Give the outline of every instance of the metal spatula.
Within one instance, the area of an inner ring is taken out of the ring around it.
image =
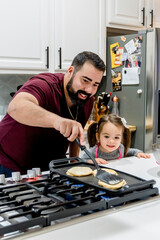
[[[76,137],[75,141],[79,146],[81,149],[81,150],[85,151],[85,152],[88,156],[93,162],[94,163],[97,170],[96,178],[97,178],[102,181],[110,185],[114,185],[119,183],[123,181],[123,178],[117,175],[112,174],[105,171],[101,169],[99,165],[98,164],[95,159],[86,148],[86,146],[82,146],[80,143],[79,139],[77,138]]]

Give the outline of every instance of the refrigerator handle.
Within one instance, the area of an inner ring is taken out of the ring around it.
[[[143,12],[143,22],[141,23],[144,27],[145,23],[145,9],[144,7],[141,11]]]
[[[151,22],[150,26],[153,27],[153,8],[150,13],[151,15]]]

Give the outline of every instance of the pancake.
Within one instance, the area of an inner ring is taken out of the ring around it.
[[[124,180],[121,182],[117,184],[113,185],[108,184],[100,180],[98,182],[99,185],[105,188],[109,189],[114,190],[118,189],[122,187],[126,184],[126,181]]]
[[[98,185],[99,185],[105,188],[109,189],[114,190],[118,189],[122,187],[126,184],[126,181],[124,180],[121,182],[117,184],[113,185],[108,184],[100,180],[98,181]],[[103,168],[101,169],[112,174],[117,175],[119,174],[114,170],[112,169]],[[97,170],[94,170],[93,173],[94,176],[96,176]]]
[[[117,175],[118,175],[116,171],[112,169],[102,168],[101,169],[112,174]],[[96,168],[93,172],[93,175],[96,176],[97,171]]]
[[[66,173],[67,175],[72,176],[77,176],[78,177],[91,175],[93,172],[91,168],[87,167],[73,167],[69,169],[68,170]]]

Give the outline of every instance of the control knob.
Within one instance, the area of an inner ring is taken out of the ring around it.
[[[16,181],[20,181],[21,179],[21,177],[20,172],[12,172],[12,180],[16,182]]]
[[[36,177],[41,176],[41,169],[39,168],[32,168],[33,171],[34,169]]]
[[[5,184],[6,180],[5,182],[5,175],[4,174],[0,174],[0,184]]]
[[[36,173],[35,170],[31,169],[32,170],[27,170],[27,177],[30,178],[35,178],[36,177]]]

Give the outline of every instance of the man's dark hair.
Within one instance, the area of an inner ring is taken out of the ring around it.
[[[76,72],[81,69],[81,68],[85,62],[87,62],[91,64],[96,68],[99,70],[104,72],[105,70],[105,65],[102,59],[96,54],[92,52],[86,51],[79,53],[73,60],[73,61],[71,65],[74,66],[75,70],[74,72]]]

